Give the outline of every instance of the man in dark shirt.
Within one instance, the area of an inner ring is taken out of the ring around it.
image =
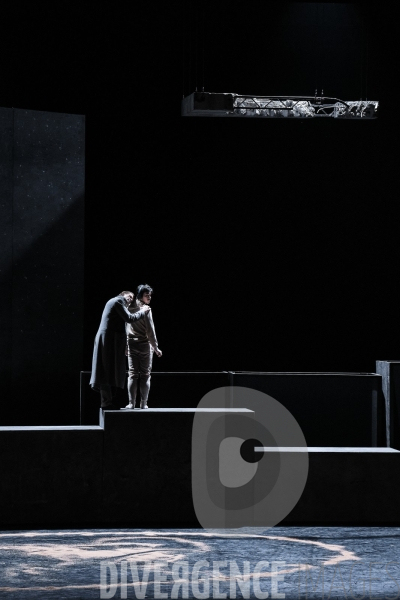
[[[125,354],[126,342],[125,323],[132,323],[143,318],[150,309],[147,305],[142,307],[140,311],[132,313],[127,310],[135,295],[128,291],[124,291],[106,303],[102,316],[100,326],[95,338],[90,386],[96,391],[100,392],[101,398],[101,405],[102,409],[115,410],[119,408],[112,403],[117,387],[124,388],[126,375],[126,361]]]

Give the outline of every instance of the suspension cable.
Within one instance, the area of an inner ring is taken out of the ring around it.
[[[364,22],[364,14],[362,11],[361,20],[362,18],[361,37],[361,63],[360,84],[360,100],[362,100],[363,95],[364,65],[364,35],[365,31]]]
[[[185,8],[185,0],[182,0],[183,7],[182,8],[183,21],[182,42],[182,96],[184,99],[185,93],[185,35],[186,31]]]
[[[199,90],[198,89],[198,3],[196,3],[195,22],[195,91]]]
[[[322,61],[321,74],[321,96],[325,95],[324,94],[325,72],[325,66],[327,57],[326,56],[326,50],[327,46],[326,41],[326,36],[324,36],[324,28],[326,15],[325,10],[325,3],[322,3],[322,16],[321,21],[320,34],[322,39],[321,46],[322,51],[321,54]]]
[[[367,17],[366,34],[366,77],[365,88],[366,100],[368,100],[368,68],[369,48],[369,22]]]
[[[204,91],[205,87],[204,79],[205,63],[205,59],[204,55],[205,51],[205,1],[203,4],[203,16],[202,39],[202,87],[202,91]]]
[[[189,93],[191,93],[192,87],[192,65],[193,43],[193,21],[192,14],[193,0],[190,2],[188,2],[189,10],[189,28],[188,26],[189,34]]]
[[[319,52],[320,48],[319,47],[319,5],[320,4],[316,3],[316,11],[315,28],[316,32],[315,35],[316,43],[315,45],[317,50],[315,53],[315,96],[317,96],[318,84],[319,83],[318,78],[319,72],[318,74],[319,68],[318,70],[319,62]]]

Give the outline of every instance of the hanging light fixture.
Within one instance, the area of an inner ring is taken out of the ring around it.
[[[366,119],[376,119],[378,115],[379,102],[367,100],[353,101],[346,101],[335,98],[320,96],[316,92],[314,96],[262,96],[242,95],[231,93],[212,93],[204,92],[195,92],[183,98],[182,103],[182,116],[266,118],[287,118],[304,119],[311,118]]]
[[[328,118],[354,120],[367,120],[376,119],[378,115],[379,105],[378,101],[367,100],[368,94],[368,26],[365,13],[361,17],[360,67],[360,100],[345,100],[324,96],[324,85],[323,80],[326,76],[324,62],[327,55],[326,42],[327,38],[326,25],[328,21],[325,4],[315,3],[315,9],[315,78],[315,96],[269,96],[247,95],[232,93],[213,93],[204,91],[204,32],[205,12],[203,16],[203,58],[203,85],[201,93],[197,88],[198,78],[197,58],[198,36],[198,12],[195,19],[189,13],[189,21],[194,21],[191,26],[195,28],[195,86],[191,87],[192,40],[190,38],[189,59],[189,89],[195,87],[195,91],[185,97],[185,35],[183,41],[183,96],[181,108],[181,116],[253,118],[272,118],[303,119]],[[318,89],[323,91],[318,95]],[[307,18],[312,18],[310,13]]]

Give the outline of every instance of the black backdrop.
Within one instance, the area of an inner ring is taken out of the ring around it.
[[[103,306],[111,296],[145,281],[154,286],[153,312],[163,358],[155,361],[155,370],[375,371],[375,359],[398,358],[397,316],[399,297],[398,286],[397,153],[398,119],[393,81],[397,49],[395,19],[383,2],[371,9],[359,4],[237,2],[197,3],[191,1],[182,3],[136,3],[129,14],[125,3],[111,5],[89,2],[78,8],[62,1],[47,6],[10,3],[1,25],[2,69],[1,106],[81,114],[86,115],[85,349],[82,370],[90,369],[92,346]],[[206,91],[269,94],[313,94],[316,85],[328,95],[346,99],[365,97],[381,101],[380,120],[369,122],[235,120],[180,118],[180,98],[204,83]],[[42,406],[59,421],[68,421],[69,407],[80,399],[64,398],[59,388],[60,405]]]

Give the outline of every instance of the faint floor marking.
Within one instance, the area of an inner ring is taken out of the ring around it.
[[[149,544],[145,542],[133,542],[148,549],[137,549],[128,553],[124,550],[112,550],[96,549],[97,545],[121,543],[125,545],[131,543],[124,540],[125,535],[134,538],[155,538],[159,540],[172,540],[186,544],[192,536],[208,538],[253,539],[261,539],[296,543],[315,546],[338,554],[320,563],[324,566],[336,565],[344,561],[358,561],[363,560],[341,545],[291,537],[267,535],[252,533],[233,533],[205,531],[182,531],[163,533],[151,530],[141,532],[117,531],[103,532],[38,532],[6,533],[0,534],[0,540],[11,537],[27,538],[38,537],[64,537],[72,536],[93,537],[97,538],[95,544],[91,545],[91,549],[87,550],[79,545],[69,546],[52,544],[48,546],[28,544],[17,549],[29,555],[38,555],[44,557],[57,559],[64,565],[75,565],[77,560],[98,558],[103,559],[112,558],[142,562],[145,554],[147,560],[161,562],[175,562],[185,559],[185,554],[171,554],[171,550],[159,548],[159,544]],[[0,592],[56,591],[86,589],[107,589],[108,587],[97,584],[66,585],[62,586],[0,587]],[[279,571],[280,574],[290,574],[321,567],[314,565],[297,563]],[[209,551],[210,547],[203,542],[190,540],[191,547],[203,552]],[[271,577],[275,575],[270,572],[254,572],[240,577],[244,581],[250,579],[256,575],[262,577]],[[140,586],[141,582],[117,583],[117,589],[122,586],[130,588]],[[209,580],[229,581],[231,577],[221,574],[218,578],[210,575]],[[0,544],[0,550],[9,550],[10,546]],[[161,581],[164,585],[172,582]],[[152,580],[151,585],[158,582]]]

